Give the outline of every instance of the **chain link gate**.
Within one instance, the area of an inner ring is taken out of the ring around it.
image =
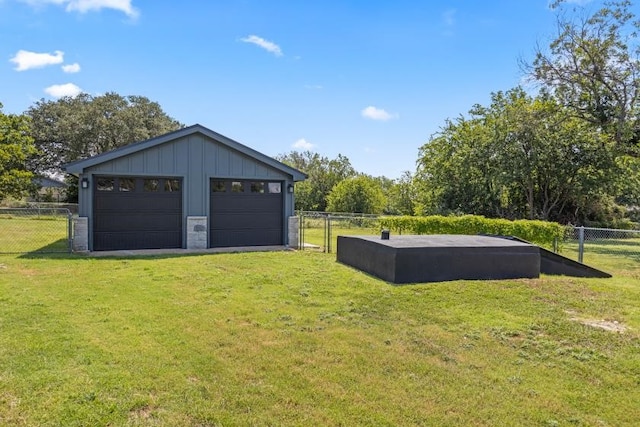
[[[36,253],[70,253],[72,249],[72,214],[70,210],[65,208],[43,207],[36,207],[27,208],[0,208],[0,253],[9,254]]]
[[[375,235],[380,233],[379,221],[380,215],[363,214],[337,213],[302,211],[298,213],[300,219],[299,238],[299,247],[303,250],[317,250],[328,253],[335,252],[337,245],[337,239],[338,235]]]

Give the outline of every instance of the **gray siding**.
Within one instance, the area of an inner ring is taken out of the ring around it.
[[[234,150],[200,133],[195,133],[157,146],[87,168],[81,177],[88,177],[91,181],[93,175],[171,176],[183,177],[184,216],[208,216],[209,202],[209,178],[230,178],[284,181],[283,190],[285,194],[285,216],[293,215],[293,196],[287,192],[287,184],[293,184],[291,176],[242,153]],[[79,189],[84,192],[79,209],[80,216],[91,216],[91,184],[88,189]]]

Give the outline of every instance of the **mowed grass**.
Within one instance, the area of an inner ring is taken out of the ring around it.
[[[545,276],[536,280],[466,281],[393,286],[335,262],[335,255],[307,252],[213,254],[169,257],[96,258],[68,255],[41,257],[0,256],[0,426],[121,426],[333,425],[542,426],[636,426],[640,417],[640,270],[636,264],[613,271],[614,279],[584,279]],[[604,319],[627,328],[622,334],[588,326],[576,320]]]
[[[52,252],[64,252],[68,251],[68,219],[65,215],[56,216],[50,215],[36,216],[38,215],[28,216],[10,215],[0,214],[0,253]]]
[[[605,271],[622,269],[627,270],[632,270],[640,264],[640,239],[636,238],[628,239],[598,239],[585,241],[584,248],[583,262],[588,265],[605,270]],[[562,247],[561,254],[575,260],[578,260],[578,243],[574,241],[566,242]]]

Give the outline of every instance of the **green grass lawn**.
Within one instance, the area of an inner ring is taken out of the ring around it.
[[[89,258],[64,254],[45,257],[0,256],[0,426],[122,426],[334,425],[539,426],[637,426],[640,415],[640,265],[623,262],[612,279],[583,279],[545,276],[537,280],[467,281],[393,286],[335,262],[335,255],[307,252],[246,253],[137,258]],[[624,333],[609,332],[572,319],[614,321],[628,329]]]
[[[68,219],[65,215],[55,216],[48,215],[38,216],[34,215],[30,216],[6,215],[0,214],[0,253],[52,252],[68,252]]]

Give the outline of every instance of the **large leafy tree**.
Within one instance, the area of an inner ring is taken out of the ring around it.
[[[357,174],[347,157],[339,154],[335,159],[330,159],[326,157],[310,151],[300,152],[294,151],[287,154],[281,155],[277,157],[278,160],[295,168],[307,174],[308,178],[304,181],[296,184],[296,196],[295,198],[297,210],[311,211],[327,211],[327,197],[336,184]]]
[[[551,97],[543,95],[532,98],[519,87],[505,93],[499,92],[492,95],[492,103],[487,107],[477,105],[470,111],[470,117],[449,121],[443,129],[421,148],[417,178],[420,184],[419,199],[423,211],[431,213],[472,213],[490,216],[568,221],[579,221],[587,217],[594,208],[594,201],[601,200],[613,189],[616,168],[611,145],[606,134],[599,132],[583,120],[574,117]]]
[[[27,170],[27,159],[35,154],[36,150],[32,139],[29,134],[29,118],[23,115],[5,115],[2,111],[2,104],[0,104],[0,201],[9,196],[19,198],[26,194],[32,189],[33,173]]]
[[[581,11],[583,15],[567,14],[568,1],[558,0],[551,5],[558,11],[558,33],[548,48],[539,48],[534,61],[528,67],[531,76],[553,95],[575,115],[608,133],[623,151],[637,153],[637,145],[640,141],[640,45],[637,32],[640,28],[640,21],[634,20],[631,0],[606,1],[604,6],[588,17],[583,10],[573,5],[574,11]]]
[[[404,171],[399,179],[391,179],[383,176],[374,178],[378,183],[384,194],[386,201],[386,205],[382,213],[394,215],[413,215],[415,208],[415,194],[412,174],[408,171]]]
[[[163,111],[159,104],[141,96],[124,96],[114,93],[109,93],[99,96],[93,96],[85,93],[74,97],[65,97],[55,101],[42,100],[35,103],[26,113],[31,119],[31,134],[40,153],[33,161],[32,168],[39,172],[60,172],[62,167],[66,163],[91,156],[138,141],[147,139],[179,129],[182,125]]]
[[[417,171],[415,176],[416,200],[416,214],[454,214],[471,213],[492,216],[502,216],[499,207],[500,181],[492,179],[499,175],[497,171],[498,166],[492,158],[489,127],[483,126],[481,118],[473,116],[469,119],[461,117],[454,120],[447,120],[442,129],[420,148]]]
[[[358,176],[345,179],[336,184],[330,193],[327,198],[327,209],[332,212],[364,213],[365,214],[379,214],[383,212],[386,204],[386,199],[378,179],[365,175],[358,175]]]

